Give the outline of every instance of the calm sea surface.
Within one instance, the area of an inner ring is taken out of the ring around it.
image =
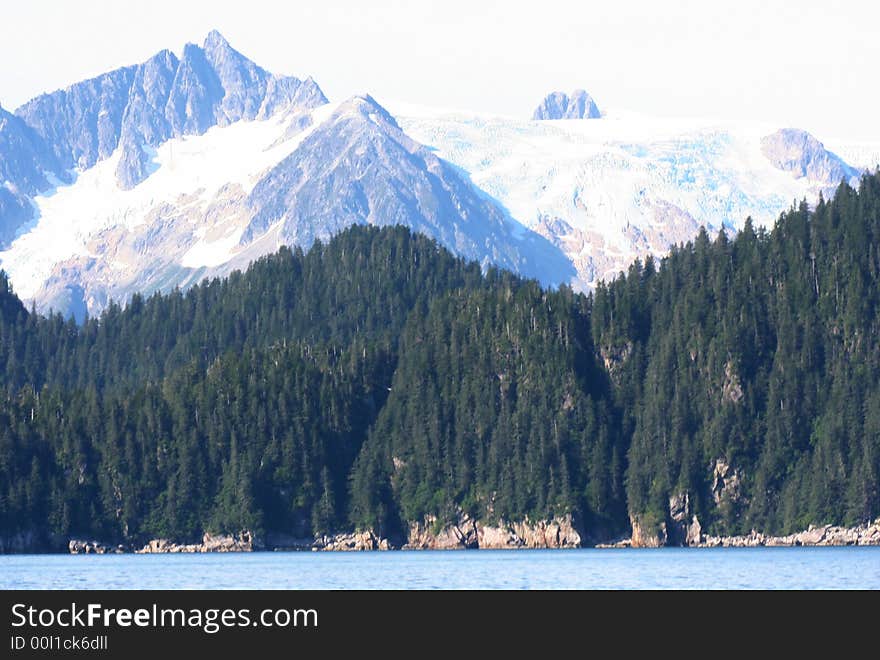
[[[234,554],[162,555],[44,555],[0,556],[0,589],[62,588],[71,589],[115,588],[144,589],[593,589],[598,588],[623,589],[793,589],[880,588],[880,547],[792,548],[617,550],[414,551],[355,553],[324,553],[302,552]]]

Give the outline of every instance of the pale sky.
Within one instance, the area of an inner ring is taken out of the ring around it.
[[[616,0],[604,2],[549,0],[513,1],[449,0],[426,2],[383,0],[314,0],[308,3],[255,0],[153,0],[149,2],[32,0],[4,3],[0,25],[0,104],[11,110],[32,96],[123,65],[140,62],[164,47],[179,52],[186,41],[201,43],[209,30],[217,27],[239,51],[270,71],[300,76],[313,75],[332,101],[366,91],[382,99],[527,117],[547,91],[586,88],[603,108],[622,109],[656,115],[760,120],[808,129],[823,139],[880,141],[878,63],[880,52],[880,1],[852,0],[839,6],[826,0],[766,0],[684,1]]]

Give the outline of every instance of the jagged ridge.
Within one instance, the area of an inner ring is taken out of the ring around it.
[[[327,102],[318,85],[310,78],[303,81],[293,77],[272,75],[231,47],[219,32],[212,30],[201,47],[187,43],[180,58],[166,49],[141,64],[124,67],[31,100],[15,111],[49,146],[63,169],[87,169],[122,146],[123,154],[117,172],[119,184],[127,189],[135,186],[149,176],[149,147],[154,147],[174,136],[201,134],[214,125],[225,125],[244,119],[265,118],[283,107],[312,108]]]

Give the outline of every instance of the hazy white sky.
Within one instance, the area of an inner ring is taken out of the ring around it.
[[[377,98],[527,117],[548,90],[586,88],[601,106],[640,111],[650,114],[756,119],[805,128],[824,138],[880,140],[878,65],[880,50],[880,4],[874,0],[851,0],[842,6],[822,0],[760,0],[690,1],[612,0],[607,2],[548,0],[515,1],[449,0],[430,2],[383,0],[313,0],[309,2],[249,0],[152,0],[148,2],[32,0],[4,4],[0,26],[0,103],[9,110],[33,96],[125,64],[139,62],[165,46],[178,52],[186,41],[201,42],[209,29],[218,28],[238,50],[273,72],[314,76],[332,100],[367,91]]]

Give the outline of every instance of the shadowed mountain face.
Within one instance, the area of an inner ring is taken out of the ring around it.
[[[811,134],[801,129],[786,128],[764,137],[761,142],[762,151],[775,167],[784,171],[791,172],[795,178],[805,178],[811,181],[838,183],[842,181],[849,182],[858,176],[858,172],[833,153],[825,149],[824,145]]]
[[[331,117],[306,138],[301,146],[260,180],[247,201],[255,213],[241,240],[246,245],[280,222],[281,242],[309,247],[316,239],[325,240],[351,224],[403,225],[432,237],[459,254],[479,261],[485,266],[495,264],[551,284],[566,282],[576,273],[562,253],[544,238],[509,219],[496,203],[479,192],[463,174],[405,135],[391,115],[370,97],[354,97],[339,106]]]
[[[562,92],[553,92],[547,95],[540,105],[534,111],[532,119],[537,120],[583,119],[593,119],[601,117],[601,113],[597,105],[591,96],[583,90],[576,90],[569,96]]]
[[[64,176],[54,154],[42,139],[20,118],[0,108],[0,248],[9,243],[14,237],[18,228],[29,220],[33,212],[30,202],[29,196],[52,187],[51,175]]]
[[[122,68],[52,93],[39,96],[15,111],[49,145],[63,169],[86,169],[123,147],[117,174],[118,183],[124,188],[134,187],[149,175],[150,149],[172,137],[202,134],[211,127],[268,116],[280,108],[296,105],[301,109],[310,109],[327,101],[314,80],[272,75],[235,50],[218,32],[212,31],[202,46],[187,44],[179,60],[171,51],[163,50],[142,64]]]
[[[22,194],[33,194],[52,186],[47,176],[60,170],[58,161],[51,149],[34,130],[18,117],[0,107],[0,183],[7,183],[8,188]]]

